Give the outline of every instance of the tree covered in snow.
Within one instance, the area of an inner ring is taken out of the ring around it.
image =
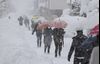
[[[71,7],[72,11],[71,10],[71,15],[75,15],[74,16],[81,14],[79,13],[80,11],[80,3],[76,1],[72,3]]]
[[[87,29],[91,29],[92,28],[96,25],[99,24],[99,0],[81,0],[81,7],[80,14],[83,15],[81,14],[86,13],[87,17],[87,21],[86,25],[85,25]]]
[[[87,14],[91,12],[96,9],[99,9],[99,0],[81,0],[81,9],[80,14],[87,13]]]
[[[4,16],[10,12],[11,10],[10,4],[10,0],[0,0],[0,17]]]

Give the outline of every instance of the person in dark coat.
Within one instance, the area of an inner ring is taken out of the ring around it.
[[[95,35],[97,36],[91,36],[87,39],[85,40],[81,46],[82,48],[90,50],[90,54],[89,51],[86,56],[87,61],[88,60],[90,60],[90,61],[87,63],[89,64],[89,62],[90,62],[92,61],[90,59],[93,57],[94,49],[99,46],[99,34]]]
[[[53,31],[53,37],[55,45],[55,57],[59,56],[57,55],[61,56],[62,47],[64,44],[64,40],[63,42],[64,38],[64,32],[65,34],[64,29],[60,28],[59,30],[59,28],[55,28]]]
[[[81,64],[79,63],[84,64],[89,64],[89,61],[91,56],[90,56],[92,52],[92,48],[91,50],[87,49],[84,49],[80,47],[82,44],[87,38],[84,34],[83,36],[83,31],[82,30],[78,30],[77,33],[77,34],[74,38],[73,36],[73,41],[68,55],[68,61],[70,61],[70,59],[74,51],[75,51],[74,60],[74,64]]]
[[[49,54],[50,53],[50,49],[52,41],[52,29],[48,27],[45,29],[44,30],[44,34],[43,32],[44,38],[44,51],[46,54],[46,50]]]
[[[18,19],[20,27],[21,26],[23,25],[23,20],[24,20],[22,16],[21,15]]]
[[[30,25],[29,27],[30,24],[29,19],[27,17],[24,19],[24,23],[26,27],[30,30]]]
[[[37,40],[37,46],[40,47],[41,47],[42,39],[42,30],[38,30],[37,27],[38,27],[38,23],[37,23],[34,28],[33,32],[32,33],[33,36],[34,32],[36,32]]]

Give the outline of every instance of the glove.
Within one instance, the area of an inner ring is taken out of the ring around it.
[[[32,36],[34,33],[33,31]]]

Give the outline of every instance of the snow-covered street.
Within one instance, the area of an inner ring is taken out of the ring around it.
[[[5,19],[0,19],[0,64],[63,64],[61,63],[65,64],[72,64],[72,62],[73,58],[72,57],[71,63],[68,62],[67,59],[68,52],[71,44],[72,39],[70,38],[66,38],[65,41],[65,45],[63,49],[62,56],[57,58],[54,57],[54,44],[52,41],[51,53],[49,54],[44,54],[43,50],[44,50],[43,44],[42,43],[42,48],[37,48],[36,43],[36,39],[35,35],[31,35],[31,31],[30,31],[26,28],[23,26],[19,26],[18,21],[14,19],[10,19],[10,20],[7,18],[3,18]]]
[[[95,47],[99,48],[99,0],[0,0],[0,64],[94,64],[98,64],[99,60],[97,57],[99,56],[98,49],[96,51]],[[41,35],[43,35],[42,38],[42,47],[41,44]],[[47,51],[49,53],[44,53]],[[59,53],[59,57],[58,55]]]

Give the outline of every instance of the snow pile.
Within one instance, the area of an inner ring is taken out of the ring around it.
[[[87,21],[84,26],[86,29],[90,29],[99,24],[99,13],[97,9],[95,10],[94,10],[90,13],[88,13]]]
[[[70,14],[71,10],[69,9],[64,9],[63,12],[62,17],[63,17]]]
[[[69,24],[68,25],[65,30],[66,30],[66,31],[68,35],[67,36],[70,34],[70,36],[74,36],[75,34],[75,30],[82,29],[85,31],[85,34],[91,29],[98,24],[99,24],[99,9],[98,11],[99,7],[99,0],[80,0],[81,4],[81,8],[80,15],[84,13],[88,14],[87,15],[87,18],[76,16],[71,16],[68,14],[72,11],[69,9],[65,9],[63,12],[62,17],[61,15],[60,19],[65,21]]]
[[[81,14],[85,12],[87,15],[87,21],[84,26],[86,30],[87,29],[90,29],[97,25],[98,23],[99,25],[99,0],[81,0]]]

